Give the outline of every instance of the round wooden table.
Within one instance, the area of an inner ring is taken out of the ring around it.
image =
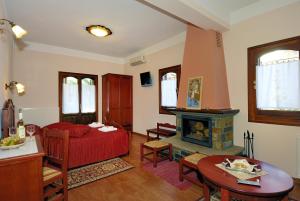
[[[261,161],[245,158],[250,162],[255,164],[259,164],[263,170],[269,174],[259,177],[253,178],[254,182],[258,178],[260,182],[261,187],[251,186],[237,183],[237,178],[216,166],[216,164],[222,163],[227,158],[232,161],[235,159],[240,159],[244,157],[225,155],[216,155],[214,156],[209,156],[202,159],[198,163],[198,168],[202,175],[204,179],[204,196],[206,201],[210,201],[210,188],[212,187],[220,189],[221,193],[221,201],[229,201],[231,197],[235,197],[234,198],[252,201],[257,200],[257,201],[272,200],[281,200],[288,201],[288,193],[293,189],[294,185],[293,180],[287,173],[272,165]]]

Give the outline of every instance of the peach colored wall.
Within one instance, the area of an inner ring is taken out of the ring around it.
[[[1,121],[1,110],[6,99],[7,100],[10,96],[10,92],[9,90],[5,90],[4,85],[10,81],[11,71],[11,59],[12,55],[11,53],[13,41],[12,40],[12,35],[10,31],[9,32],[9,27],[7,26],[2,34],[1,32],[0,35],[0,123]],[[3,0],[0,0],[0,19],[4,18],[4,14],[5,12],[3,4]],[[0,125],[0,129],[1,131],[1,123]],[[1,132],[0,131],[0,136],[1,136]],[[2,25],[1,28],[3,27]]]
[[[235,116],[234,123],[234,136],[235,144],[243,145],[243,132],[248,129],[255,134],[255,140],[254,145],[256,158],[262,160],[269,162],[283,169],[293,176],[300,178],[300,154],[297,150],[296,142],[300,135],[300,128],[295,126],[286,126],[256,123],[250,123],[247,118],[248,114],[247,96],[247,48],[266,43],[300,35],[300,27],[297,23],[300,19],[300,3],[297,3],[248,20],[232,26],[231,29],[223,34],[225,55],[227,70],[230,99],[233,108],[240,109],[240,113]],[[297,167],[297,155],[299,160]]]
[[[18,81],[24,84],[26,88],[26,94],[22,96],[18,96],[14,95],[13,99],[17,108],[58,108],[58,71],[74,72],[81,73],[94,74],[98,75],[98,88],[99,100],[98,104],[99,112],[98,117],[101,122],[102,106],[102,82],[101,75],[108,73],[115,73],[124,74],[124,66],[120,64],[116,64],[81,58],[40,52],[28,50],[22,51],[15,50],[13,70],[13,79]],[[43,118],[47,118],[46,114]]]
[[[194,77],[203,76],[202,99],[201,108],[219,109],[230,108],[229,96],[228,91],[226,74],[226,70],[224,58],[223,47],[217,47],[216,38],[216,31],[207,31],[188,24],[187,32],[181,76],[181,81],[179,90],[179,94],[178,107],[186,108],[187,92],[187,87],[188,79]]]
[[[176,65],[181,64],[182,62],[184,46],[184,42],[179,44],[159,51],[150,55],[146,55],[147,62],[144,64],[136,66],[131,66],[128,64],[125,65],[125,73],[128,74],[133,75],[133,131],[139,133],[146,134],[146,129],[150,128],[155,127],[157,122],[166,122],[170,123],[175,124],[175,116],[171,115],[167,115],[159,114],[159,88],[158,71],[159,69]],[[150,71],[152,77],[153,85],[150,87],[141,87],[139,74],[146,71]]]

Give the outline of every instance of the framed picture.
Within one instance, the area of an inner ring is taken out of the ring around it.
[[[202,93],[203,77],[201,76],[199,77],[197,77],[188,79],[188,84],[187,101],[187,108],[190,109],[201,109]]]

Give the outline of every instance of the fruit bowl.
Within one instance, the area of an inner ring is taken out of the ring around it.
[[[0,142],[0,149],[4,150],[17,148],[24,145],[25,143],[25,139],[22,139],[18,137],[9,137],[2,139]]]

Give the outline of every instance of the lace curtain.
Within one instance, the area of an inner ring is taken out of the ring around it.
[[[162,80],[161,83],[161,105],[165,107],[176,107],[177,103],[177,95],[176,91],[177,83],[176,79],[170,79],[168,80]]]
[[[78,88],[78,84],[76,83],[63,83],[63,95],[62,99],[63,103],[62,112],[65,114],[79,113],[79,99]]]
[[[266,65],[260,65],[256,67],[256,86],[257,108],[267,110],[300,110],[300,69],[299,60],[295,61],[274,64]]]
[[[97,111],[96,110],[95,105],[95,85],[86,84],[85,85],[83,81],[82,84],[82,98],[81,102],[82,102],[81,108],[81,112],[84,113],[88,113]]]

